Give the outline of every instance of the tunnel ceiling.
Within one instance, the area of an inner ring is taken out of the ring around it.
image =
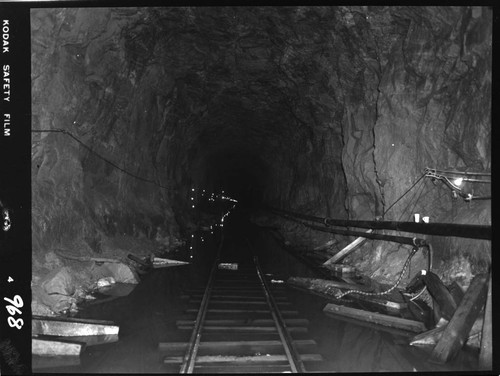
[[[77,239],[98,253],[101,240],[116,233],[153,236],[161,227],[172,236],[191,222],[188,200],[191,187],[217,189],[231,183],[234,191],[254,190],[265,203],[306,213],[342,218],[371,219],[384,215],[389,219],[406,218],[411,210],[429,214],[434,221],[447,222],[488,219],[477,202],[475,215],[468,207],[451,201],[448,187],[425,185],[423,191],[396,206],[391,206],[421,176],[426,166],[475,171],[491,170],[491,60],[492,10],[486,7],[333,6],[329,7],[183,7],[161,8],[77,8],[35,9],[31,10],[32,72],[32,129],[63,129],[76,137],[81,144],[60,133],[32,134],[33,221],[34,249],[43,249]],[[488,187],[466,187],[477,195],[488,194]]]
[[[182,89],[191,102],[191,107],[200,108],[200,116],[193,122],[195,126],[190,138],[197,141],[191,146],[193,158],[203,161],[212,154],[228,148],[238,148],[242,157],[250,150],[258,150],[261,161],[268,161],[278,154],[285,154],[302,147],[308,132],[309,116],[320,116],[321,108],[312,103],[307,91],[322,84],[326,77],[324,70],[311,56],[323,56],[328,48],[325,42],[329,29],[312,28],[311,18],[319,21],[327,16],[320,9],[301,12],[294,8],[283,8],[278,12],[272,8],[243,8],[203,8],[160,10],[155,15],[157,25],[163,25],[162,34],[178,40],[158,59],[176,71],[182,71]],[[230,164],[242,161],[241,168],[251,167],[241,157]],[[162,52],[162,38],[155,44]],[[299,114],[301,105],[306,109],[306,114]],[[328,93],[328,87],[320,88]]]

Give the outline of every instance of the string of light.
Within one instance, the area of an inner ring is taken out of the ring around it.
[[[209,230],[212,236],[214,233],[214,227],[224,227],[224,221],[231,212],[236,206],[238,201],[226,195],[223,189],[220,193],[207,193],[205,189],[201,189],[201,197],[204,198],[208,195],[208,203],[216,203],[216,201],[220,203],[234,203],[221,217],[219,222],[215,223],[210,226]],[[192,209],[196,209],[196,204],[200,196],[198,196],[196,188],[191,188],[190,193],[191,191],[190,200],[189,200]],[[196,239],[195,234],[191,234],[191,243],[189,247],[189,256],[191,260],[194,256],[193,255],[193,250]],[[200,235],[201,242],[205,241],[204,237]]]

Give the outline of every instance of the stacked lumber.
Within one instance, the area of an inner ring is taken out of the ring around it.
[[[33,360],[32,365],[33,369],[37,369],[50,368],[62,366],[76,366],[80,364],[80,356],[87,346],[91,346],[114,342],[118,341],[119,327],[110,321],[52,317],[32,316],[32,348]]]
[[[348,319],[355,319],[360,321],[393,328],[408,332],[415,332],[419,333],[426,330],[425,325],[421,322],[383,314],[363,310],[329,303],[325,307],[323,310],[328,316],[341,319],[347,318]]]

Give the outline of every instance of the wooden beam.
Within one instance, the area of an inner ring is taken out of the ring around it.
[[[269,353],[270,351],[281,350],[283,349],[283,345],[281,341],[277,340],[270,340],[266,341],[228,341],[200,342],[200,351],[210,350],[211,351],[224,352],[234,350],[239,352],[245,350],[251,352],[252,354],[259,353]],[[159,343],[158,348],[159,352],[171,352],[182,351],[187,348],[187,342],[173,342],[171,343]],[[293,340],[294,344],[299,347],[315,346],[317,343],[313,340]]]
[[[32,318],[32,334],[42,335],[63,336],[78,336],[101,335],[118,335],[119,331],[119,327],[110,321],[95,320],[81,319],[61,318],[34,316]]]
[[[359,237],[356,239],[337,253],[337,254],[329,259],[325,262],[324,261],[323,266],[327,267],[328,265],[337,263],[339,261],[355,250],[363,244],[364,244],[367,239],[363,237]],[[374,230],[370,229],[365,232],[368,233],[372,233],[373,231]]]
[[[267,303],[266,301],[248,300],[220,300],[212,299],[210,303],[213,304],[234,305],[266,305]],[[280,301],[276,303],[280,306],[283,305],[290,305],[293,303],[285,301]],[[201,303],[201,299],[193,299],[188,302],[194,304],[199,304]]]
[[[480,311],[484,305],[487,296],[488,286],[487,282],[488,278],[488,274],[480,274],[474,277],[460,304],[447,326],[432,353],[430,360],[432,362],[443,364],[452,359],[463,346],[474,323]]]
[[[225,314],[229,314],[233,315],[238,314],[263,314],[268,315],[270,310],[248,309],[230,309],[224,308],[218,309],[212,308],[214,309],[208,309],[207,313]],[[280,310],[281,314],[286,315],[299,315],[299,312],[295,310]],[[191,309],[186,309],[185,313],[197,313],[198,309],[193,308]]]
[[[101,335],[79,336],[68,336],[63,338],[66,340],[74,341],[78,342],[85,343],[86,347],[104,344],[113,343],[118,341],[118,334],[113,334],[109,335]]]
[[[410,340],[409,344],[412,346],[435,346],[441,337],[443,332],[445,329],[446,325],[442,325],[444,326],[437,327],[425,332],[419,334],[415,336]]]
[[[213,292],[212,297],[214,299],[240,299],[259,300],[263,300],[266,298],[261,295],[253,294],[254,295],[247,294],[243,295],[243,294],[239,295],[219,294],[214,294]],[[203,295],[197,294],[193,294],[191,295],[181,295],[180,298],[183,299],[201,299]],[[275,300],[280,301],[287,301],[288,298],[285,296],[281,296],[279,297],[274,297]]]
[[[220,364],[216,363],[217,364],[207,364],[200,366],[195,365],[196,373],[207,374],[242,374],[240,373],[248,374],[261,373],[261,374],[284,373],[291,373],[291,369],[290,365],[268,364],[247,364],[243,365],[239,364],[233,365]]]
[[[219,325],[226,326],[235,325],[240,326],[247,325],[270,326],[276,325],[272,319],[258,319],[240,318],[241,319],[232,318],[230,319],[209,319],[205,320],[205,325],[210,325],[214,326]],[[306,319],[286,318],[284,320],[287,326],[308,326],[310,321]],[[176,325],[181,326],[194,325],[195,319],[181,319],[176,321]]]
[[[269,332],[273,333],[277,332],[276,326],[255,326],[243,325],[239,326],[235,325],[234,326],[204,325],[202,331],[205,332],[211,332],[215,331],[220,332],[260,332],[258,333]],[[307,327],[291,326],[286,328],[290,332],[299,333],[304,333],[308,332]],[[192,330],[195,325],[179,325],[176,327],[180,330]]]
[[[439,306],[442,317],[446,319],[446,320],[450,320],[456,310],[457,306],[453,297],[447,288],[436,274],[427,270],[426,275],[422,275],[422,279],[427,287],[428,292]]]
[[[409,344],[413,346],[435,346],[439,341],[448,324],[444,324],[444,325],[434,328],[426,332],[419,334],[415,336],[410,340]],[[467,341],[471,339],[480,333],[472,330],[468,336]]]
[[[490,274],[489,283],[485,311],[484,315],[484,319],[482,331],[480,352],[479,361],[479,370],[492,370],[493,365],[492,362],[492,307],[491,276]]]
[[[223,355],[211,355],[199,356],[195,359],[197,364],[210,363],[222,363],[237,364],[260,363],[283,362],[288,362],[286,355],[275,355],[263,354],[265,355],[243,356],[237,356],[231,355],[227,356]],[[323,359],[321,355],[317,354],[301,354],[300,357],[302,361],[322,361]],[[164,363],[182,363],[182,357],[177,356],[171,357],[164,357]]]
[[[72,356],[79,356],[85,347],[85,343],[78,342],[65,340],[61,339],[48,339],[32,338],[32,355],[55,356],[63,355]]]
[[[379,325],[387,326],[413,332],[419,333],[426,330],[425,326],[422,322],[410,320],[392,316],[376,313],[334,304],[332,303],[328,303],[323,310],[326,313],[340,317],[354,318],[358,320],[365,321]]]

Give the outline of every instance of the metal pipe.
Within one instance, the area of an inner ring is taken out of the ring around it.
[[[492,232],[491,225],[471,225],[461,224],[439,223],[420,223],[408,222],[386,221],[347,220],[334,219],[328,218],[322,218],[314,216],[295,213],[280,209],[269,207],[269,210],[276,213],[282,213],[290,215],[310,221],[322,223],[328,226],[354,227],[374,229],[383,229],[430,235],[445,236],[451,236],[467,238],[492,240]],[[357,236],[369,237],[364,234]]]
[[[390,235],[369,233],[364,232],[330,228],[317,226],[310,224],[304,223],[293,218],[285,217],[289,219],[303,224],[311,228],[319,231],[332,233],[336,234],[357,236],[372,239],[383,240],[388,241],[420,247],[421,246],[425,246],[427,243],[425,239]]]
[[[426,170],[437,173],[452,174],[464,176],[470,175],[479,176],[491,176],[491,172],[472,172],[458,171],[450,170],[452,171],[434,169],[430,168],[426,168]]]

